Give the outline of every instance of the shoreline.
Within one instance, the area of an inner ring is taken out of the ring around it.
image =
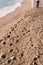
[[[14,11],[19,7],[23,5],[21,3],[24,1],[22,0],[21,2],[17,2],[17,3],[6,6],[2,8],[0,8],[0,18],[5,16],[10,13]]]

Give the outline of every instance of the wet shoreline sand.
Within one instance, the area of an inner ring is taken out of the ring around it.
[[[0,18],[5,16],[10,13],[11,13],[17,9],[17,8],[21,6],[21,3],[24,1],[22,0],[22,1],[15,3],[10,4],[6,5],[1,8],[0,9]]]

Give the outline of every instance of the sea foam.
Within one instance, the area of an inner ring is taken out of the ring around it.
[[[0,18],[4,16],[13,11],[15,11],[16,8],[21,6],[21,2],[18,2],[18,3],[11,5],[7,6],[3,8],[0,8]],[[23,1],[24,0],[22,0],[22,1]]]

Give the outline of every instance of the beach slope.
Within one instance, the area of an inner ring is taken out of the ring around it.
[[[43,65],[43,8],[33,8],[32,10],[31,5],[28,4],[28,2],[24,2],[26,3],[22,3],[23,5],[19,8],[15,10],[17,11],[8,14],[8,15],[0,19],[0,65],[36,65],[34,64],[39,65]]]

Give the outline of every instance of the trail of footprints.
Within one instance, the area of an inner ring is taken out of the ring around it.
[[[0,39],[0,65],[43,65],[43,37],[40,38],[41,34],[43,35],[43,31],[42,31],[43,29],[41,29],[42,32],[40,32],[40,28],[42,27],[40,26],[41,24],[38,23],[41,23],[41,21],[39,22],[39,21],[37,21],[37,19],[36,20],[33,20],[34,18],[33,18],[34,16],[28,15],[26,14],[24,17],[24,18],[22,18],[21,20],[17,22],[17,24],[14,24],[14,26],[13,27],[10,27],[10,31],[3,37],[3,39]],[[42,28],[43,28],[43,25]],[[36,14],[36,15],[38,15]],[[27,16],[26,15],[27,15]]]

